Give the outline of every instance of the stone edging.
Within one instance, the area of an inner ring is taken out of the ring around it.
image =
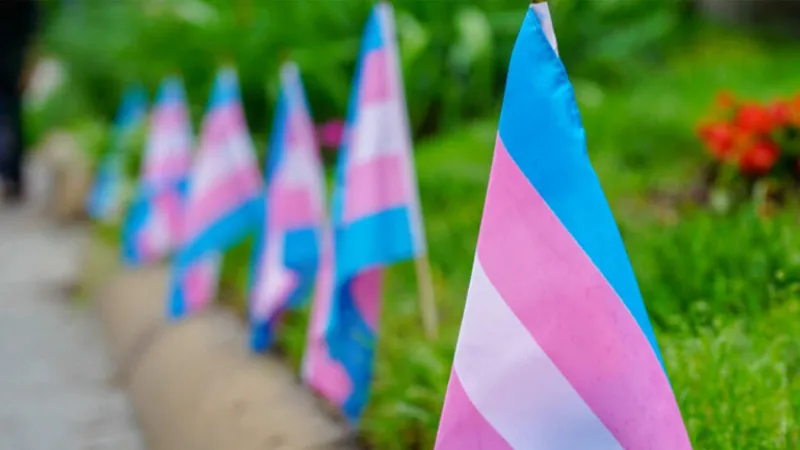
[[[280,361],[273,357],[253,357],[246,348],[245,330],[239,320],[223,310],[215,308],[177,324],[165,325],[163,317],[167,272],[163,267],[135,270],[119,268],[110,249],[93,243],[86,252],[84,275],[95,279],[84,280],[98,309],[118,365],[117,381],[128,389],[142,429],[151,450],[257,450],[357,449],[344,425],[325,413],[323,405],[299,383],[296,376]]]

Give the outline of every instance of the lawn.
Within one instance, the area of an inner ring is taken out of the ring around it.
[[[590,155],[618,221],[664,353],[667,369],[696,449],[779,449],[800,447],[800,336],[800,240],[796,210],[788,210],[765,219],[751,204],[720,214],[692,205],[674,205],[654,200],[652,191],[684,189],[695,181],[706,158],[695,136],[696,125],[720,88],[748,97],[763,99],[800,90],[800,72],[786,68],[800,66],[800,50],[742,36],[711,30],[669,58],[668,63],[637,83],[605,91],[590,80],[573,80],[588,136]],[[412,265],[394,267],[388,275],[372,400],[361,427],[364,441],[379,449],[432,448],[469,279],[498,119],[494,116],[418,144],[417,165],[442,329],[438,342],[425,342],[419,322]],[[290,318],[282,342],[290,360],[297,364],[304,343],[305,321],[302,313]],[[228,278],[241,279],[235,264],[229,264]]]

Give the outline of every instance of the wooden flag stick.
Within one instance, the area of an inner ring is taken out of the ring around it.
[[[416,272],[421,314],[426,337],[431,341],[437,339],[438,335],[438,315],[435,302],[433,285],[429,262],[426,254],[422,254],[415,259]]]

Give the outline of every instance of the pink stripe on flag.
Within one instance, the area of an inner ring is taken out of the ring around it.
[[[234,208],[244,204],[246,200],[258,197],[259,186],[258,173],[256,167],[239,167],[238,172],[229,174],[225,179],[215,180],[214,185],[205,190],[205,195],[192,201],[193,205],[188,206],[186,219],[187,229],[184,238],[184,242],[188,242],[201,233],[211,224],[226,214],[232,212]]]
[[[475,259],[452,371],[458,376],[461,387],[479,413],[512,448],[530,448],[556,450],[568,450],[589,448],[600,450],[620,450],[620,445],[552,361],[510,308],[488,278],[481,264],[480,258]],[[447,409],[456,415],[459,410]]]
[[[165,189],[156,192],[151,200],[151,207],[141,229],[137,234],[136,241],[137,248],[143,262],[152,262],[164,257],[176,247],[179,241],[180,234],[181,206],[181,198],[179,192],[173,189]]]
[[[180,241],[180,237],[182,214],[182,199],[180,193],[174,189],[170,189],[157,197],[155,206],[159,212],[169,236],[169,249],[170,251],[177,246]]]
[[[298,284],[297,278],[293,272],[283,267],[276,267],[276,262],[267,260],[263,263],[268,266],[263,270],[265,271],[260,277],[263,282],[258,283],[255,292],[253,315],[256,319],[263,320],[269,320],[274,318],[281,312],[280,308],[284,305],[286,300],[289,296],[296,288]]]
[[[486,420],[476,408],[466,393],[456,372],[452,370],[451,374],[436,440],[435,450],[503,450],[512,448],[494,428]]]
[[[163,226],[159,223],[160,217],[152,217],[143,232],[139,234],[137,241],[142,261],[147,263],[156,261],[167,253],[167,248],[168,244],[163,235],[164,230],[159,227]]]
[[[338,362],[330,358],[328,349],[323,339],[318,339],[311,343],[307,350],[309,352],[308,370],[309,374],[306,383],[333,404],[340,406],[344,404],[351,394],[353,390],[352,381],[343,366]]]
[[[309,114],[302,105],[294,105],[293,110],[289,117],[284,138],[284,142],[285,148],[305,147],[316,148],[316,138],[314,134],[314,126],[308,115]]]
[[[184,292],[187,303],[187,308],[190,313],[204,309],[211,301],[216,292],[217,282],[217,261],[215,256],[214,258],[199,261],[186,270],[184,274]]]
[[[187,153],[186,155],[179,155],[161,156],[148,163],[146,173],[150,174],[149,178],[153,181],[169,181],[182,177],[188,172],[190,165],[190,158]]]
[[[408,195],[414,191],[409,187],[410,180],[406,168],[407,158],[401,151],[382,155],[362,164],[350,166],[346,175],[346,183],[345,192],[347,197],[344,203],[343,222],[351,222],[372,214],[385,210],[406,205],[413,200]]]
[[[206,127],[204,130],[205,145],[211,150],[219,152],[224,152],[224,146],[232,135],[247,135],[246,122],[241,109],[241,105],[237,102],[233,102],[224,106],[218,107],[210,111],[206,120]]]
[[[314,203],[311,196],[311,192],[307,189],[297,188],[280,188],[275,190],[275,194],[271,194],[271,205],[270,203],[271,214],[278,216],[276,225],[284,229],[302,228],[316,225],[319,221],[319,214],[316,213]]]
[[[257,320],[270,320],[278,313],[285,304],[288,297],[296,288],[299,280],[296,274],[284,266],[284,236],[274,224],[270,223],[267,228],[274,231],[266,237],[266,247],[262,252],[258,266],[257,280],[254,291],[252,314]]]
[[[691,448],[674,396],[666,376],[651,346],[620,298],[515,164],[498,137],[479,239],[477,253],[487,275],[505,301],[548,356],[624,448],[677,450]],[[535,383],[536,375],[531,373],[531,380]]]
[[[365,322],[370,328],[373,333],[377,332],[380,313],[383,272],[382,268],[372,268],[360,273],[350,281],[350,291],[356,308]]]
[[[389,60],[389,55],[384,49],[379,50],[372,50],[364,57],[361,76],[361,90],[359,94],[359,105],[362,106],[369,103],[385,101],[390,97],[393,92],[392,86],[390,85]]]
[[[180,128],[185,127],[188,123],[188,116],[185,105],[178,103],[170,103],[168,104],[163,104],[158,106],[153,115],[153,121],[155,125],[160,128]]]
[[[139,233],[136,237],[136,245],[137,251],[140,256],[142,262],[148,263],[153,261],[157,258],[154,251],[151,247],[149,241],[149,234],[146,229],[145,232]]]

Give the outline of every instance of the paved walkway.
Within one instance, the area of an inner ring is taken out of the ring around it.
[[[99,322],[89,308],[77,306],[66,293],[66,287],[78,275],[81,245],[85,237],[81,230],[60,229],[47,223],[32,207],[22,210],[10,210],[0,205],[0,450],[144,450],[126,395],[111,383],[112,367],[108,358]]]

